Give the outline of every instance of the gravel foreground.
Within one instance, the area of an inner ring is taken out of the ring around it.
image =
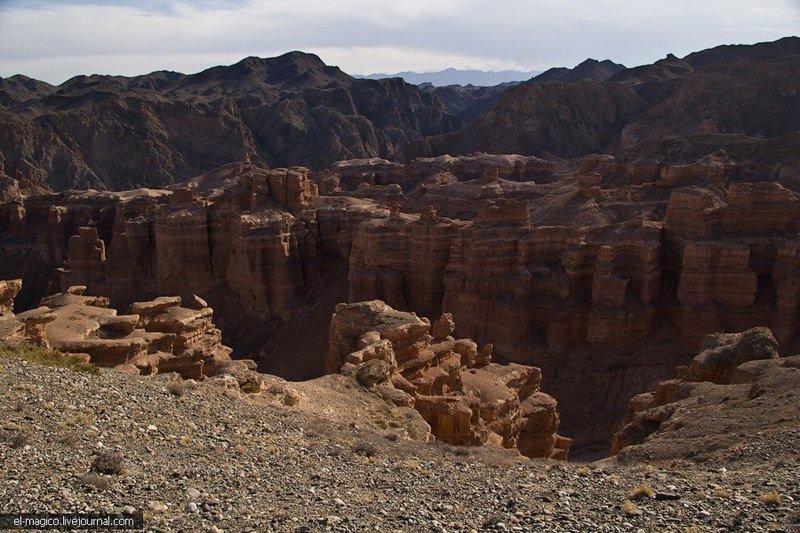
[[[103,369],[100,376],[41,366],[21,360],[0,358],[0,512],[61,512],[144,513],[147,531],[555,531],[800,531],[800,431],[760,432],[747,442],[745,455],[720,452],[717,459],[698,463],[679,461],[661,464],[621,464],[612,459],[586,464],[521,459],[509,451],[422,444],[360,429],[357,424],[338,424],[306,416],[291,407],[278,407],[210,382],[185,387],[168,376],[143,378]]]

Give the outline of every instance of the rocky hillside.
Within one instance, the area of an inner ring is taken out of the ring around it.
[[[358,157],[397,157],[408,140],[455,131],[463,121],[447,111],[438,98],[400,80],[355,80],[335,67],[326,66],[317,56],[294,52],[270,60],[250,57],[234,65],[214,68],[192,75],[163,71],[130,78],[118,76],[77,76],[56,87],[20,75],[0,80],[0,118],[4,125],[0,134],[0,160],[12,175],[19,170],[21,178],[59,190],[70,188],[125,189],[142,186],[158,187],[179,181],[251,153],[256,161],[272,166],[302,165],[323,169],[336,160]]]
[[[413,155],[465,154],[478,151],[532,155],[553,154],[562,157],[575,157],[594,152],[611,154],[668,138],[684,138],[694,135],[744,135],[753,142],[788,134],[800,130],[800,38],[788,37],[775,42],[748,46],[725,46],[688,55],[682,59],[671,56],[654,64],[621,71],[604,81],[543,82],[535,79],[505,91],[492,108],[472,121],[456,133],[428,139],[410,146],[408,152]],[[717,143],[708,154],[722,147]]]
[[[105,368],[97,375],[32,364],[5,350],[0,351],[0,462],[5,466],[0,491],[0,512],[81,512],[142,513],[148,530],[262,531],[379,530],[423,531],[520,530],[574,531],[616,529],[790,531],[800,524],[797,447],[800,443],[797,430],[748,432],[745,452],[712,450],[703,462],[680,460],[644,463],[608,461],[583,465],[547,460],[522,460],[510,451],[496,448],[467,448],[420,442],[398,437],[397,428],[374,429],[361,418],[329,420],[322,411],[326,405],[345,417],[367,410],[356,390],[310,395],[293,407],[267,402],[214,381],[177,386],[173,376],[136,377]],[[303,410],[303,405],[316,405],[319,415]]]

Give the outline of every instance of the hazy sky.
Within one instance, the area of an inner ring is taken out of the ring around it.
[[[404,70],[431,71],[453,66],[457,68],[543,70],[551,66],[573,66],[586,58],[611,59],[629,66],[652,62],[671,52],[679,56],[715,45],[766,41],[800,33],[800,0],[493,0],[237,0],[233,1],[99,0],[90,3],[71,0],[0,0],[0,77],[20,73],[57,84],[76,74],[139,74],[162,69],[191,73],[219,64],[231,64],[247,56],[271,57],[294,49],[310,52],[350,73],[393,72]]]

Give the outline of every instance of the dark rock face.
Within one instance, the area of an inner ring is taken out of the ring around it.
[[[232,66],[216,67],[191,76],[170,72],[158,72],[131,78],[116,76],[78,76],[56,87],[21,76],[0,80],[0,116],[5,127],[0,132],[0,159],[11,173],[20,170],[26,177],[57,190],[88,187],[119,190],[143,186],[156,187],[168,185],[252,153],[255,161],[274,167],[301,165],[322,169],[337,160],[372,157],[397,157],[407,141],[457,130],[463,121],[446,110],[438,98],[400,80],[355,80],[337,68],[327,66],[315,55],[293,52],[273,59],[248,58]]]
[[[457,85],[438,87],[428,84],[420,86],[421,90],[433,94],[443,102],[448,112],[457,116],[466,122],[490,109],[497,101],[502,93],[518,84],[518,82],[508,82],[489,87],[469,85],[465,86]]]
[[[532,155],[548,152],[565,157],[577,157],[589,153],[605,151],[605,147],[617,137],[619,133],[647,104],[631,87],[621,84],[592,81],[581,81],[572,83],[524,83],[506,91],[491,109],[473,120],[455,134],[432,138],[410,146],[409,153],[414,155],[465,154],[478,151]]]

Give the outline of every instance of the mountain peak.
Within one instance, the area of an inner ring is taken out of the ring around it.
[[[590,58],[585,60],[572,69],[563,67],[552,68],[536,77],[533,81],[546,82],[569,82],[583,80],[592,80],[603,81],[613,76],[626,69],[624,65],[618,64],[608,59],[600,61]]]

